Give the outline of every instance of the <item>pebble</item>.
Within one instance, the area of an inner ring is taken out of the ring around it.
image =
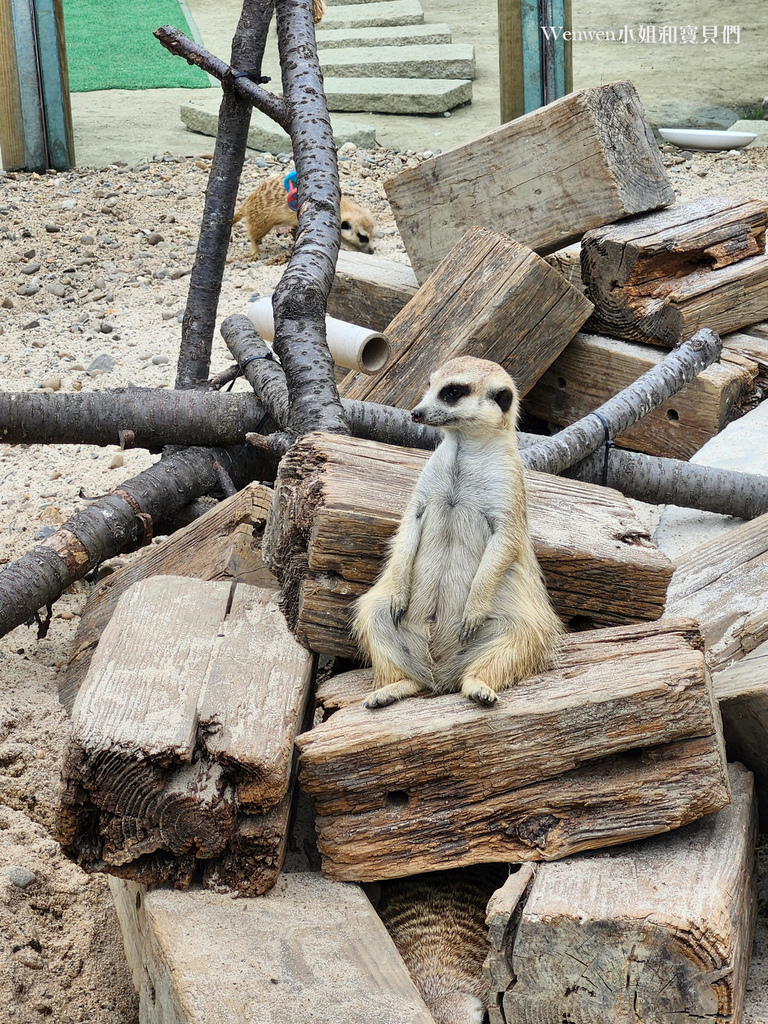
[[[4,297],[0,304],[3,308],[10,309],[14,308],[14,303],[11,297]]]
[[[36,328],[40,326],[40,319],[33,318],[25,322],[23,322],[21,326],[22,330],[27,330]]]
[[[94,370],[103,373],[108,373],[116,366],[116,362],[114,358],[107,353],[101,353],[95,357],[87,369],[87,373],[92,374]]]
[[[118,451],[113,457],[109,465],[109,469],[114,469],[123,467],[124,463],[124,457],[122,453]]]
[[[164,237],[159,232],[153,231],[148,235],[146,240],[149,245],[156,245],[161,242],[165,241]]]
[[[99,326],[100,331],[105,334],[109,334],[112,333],[114,329],[114,325],[104,320]]]
[[[75,199],[68,199],[62,201],[59,205],[60,209],[65,210],[72,210],[78,205],[78,201]]]
[[[21,274],[30,275],[35,274],[41,268],[41,264],[38,262],[32,262],[34,263],[29,263],[19,269]]]
[[[169,363],[169,356],[165,354],[158,354],[152,356],[151,361],[154,365],[164,365]]]
[[[46,282],[45,289],[50,293],[58,297],[64,297],[66,294],[66,289],[59,281],[55,281]]]
[[[88,234],[84,234],[80,236],[79,242],[84,245],[91,245],[95,244],[95,237]]]
[[[61,231],[60,227],[52,223],[45,223],[44,228],[47,233],[57,233]]]
[[[44,379],[39,386],[42,389],[49,389],[52,391],[56,391],[60,390],[62,381],[60,375],[56,375]]]
[[[36,880],[36,876],[32,871],[20,866],[10,866],[6,868],[6,875],[11,884],[22,889],[26,888]]]

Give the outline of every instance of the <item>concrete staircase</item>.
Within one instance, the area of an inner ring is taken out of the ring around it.
[[[474,48],[467,44],[452,44],[450,28],[444,24],[426,25],[419,0],[327,0],[328,9],[316,32],[317,42],[329,111],[411,114],[440,114],[471,101],[475,67]]]

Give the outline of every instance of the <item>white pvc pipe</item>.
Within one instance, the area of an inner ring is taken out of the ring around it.
[[[389,342],[385,335],[367,328],[326,316],[326,331],[328,347],[335,363],[340,366],[368,374],[376,373],[384,369],[390,359],[390,349]],[[274,323],[271,296],[264,296],[249,304],[247,314],[255,328],[265,341],[272,342],[274,338]]]

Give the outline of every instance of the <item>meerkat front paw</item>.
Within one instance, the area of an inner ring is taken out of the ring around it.
[[[386,706],[407,697],[423,692],[425,688],[419,681],[403,678],[374,690],[364,699],[363,706],[369,709]]]
[[[407,610],[409,602],[408,597],[404,595],[393,595],[390,604],[390,613],[394,626],[398,628]]]
[[[481,613],[468,613],[465,611],[461,625],[459,636],[460,645],[464,646],[471,641],[486,619],[485,615]]]
[[[468,677],[462,682],[461,689],[461,693],[469,699],[483,705],[488,706],[494,704],[497,699],[497,693],[481,679],[477,677]]]

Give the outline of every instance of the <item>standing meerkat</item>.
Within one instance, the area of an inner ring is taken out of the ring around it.
[[[355,603],[354,632],[373,665],[374,687],[364,705],[373,709],[425,691],[461,693],[480,704],[492,704],[501,690],[519,680],[543,670],[551,661],[563,629],[550,603],[529,534],[523,468],[517,444],[518,393],[512,378],[496,363],[471,357],[453,359],[433,373],[427,392],[411,413],[414,421],[443,429],[444,437],[421,474],[395,536],[388,561],[374,586]]]
[[[274,228],[280,226],[296,227],[298,221],[297,214],[287,205],[284,179],[280,176],[273,176],[268,178],[245,199],[233,217],[233,226],[244,217],[251,243],[251,250],[246,259],[255,260],[260,256],[259,243],[266,234]],[[367,253],[373,253],[372,239],[375,233],[375,224],[370,211],[360,206],[350,197],[342,196],[340,204],[341,226],[341,241],[345,246]]]

